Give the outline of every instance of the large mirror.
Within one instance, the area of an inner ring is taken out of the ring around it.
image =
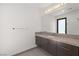
[[[59,4],[55,3],[57,4],[52,4],[48,6],[48,7],[43,10],[42,19],[42,30],[44,31],[56,33],[67,34],[79,35],[79,3],[64,3],[66,4],[62,3]]]

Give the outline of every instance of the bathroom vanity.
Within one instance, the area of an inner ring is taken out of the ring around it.
[[[41,48],[45,50],[51,54],[51,55],[56,56],[79,56],[79,36],[77,35],[72,35],[60,34],[45,32],[37,32],[35,33],[36,37],[35,35],[36,39],[36,45]]]

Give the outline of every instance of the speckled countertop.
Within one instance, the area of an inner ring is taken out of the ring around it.
[[[52,40],[64,43],[68,44],[79,47],[79,36],[77,35],[69,35],[61,34],[63,35],[54,33],[42,32],[38,32],[34,35],[38,36]]]

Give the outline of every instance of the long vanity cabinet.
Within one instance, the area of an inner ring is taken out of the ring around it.
[[[45,37],[37,35],[35,36],[36,38],[36,45],[50,53],[52,56],[79,56],[79,47],[75,45],[70,43],[70,44],[67,43],[63,41],[64,39],[60,39],[60,38],[55,39],[56,35],[55,37],[53,36],[55,38],[47,38],[47,35],[46,37],[44,36]],[[66,40],[66,37],[65,39]],[[60,41],[59,42],[59,40],[60,40]],[[77,43],[78,43],[78,42],[77,41]]]

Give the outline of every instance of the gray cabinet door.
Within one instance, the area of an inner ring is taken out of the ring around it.
[[[56,56],[57,50],[56,45],[56,41],[50,40],[49,41],[48,48],[48,52],[55,56]]]
[[[48,39],[41,37],[36,36],[36,44],[40,47],[46,50],[48,50]]]

